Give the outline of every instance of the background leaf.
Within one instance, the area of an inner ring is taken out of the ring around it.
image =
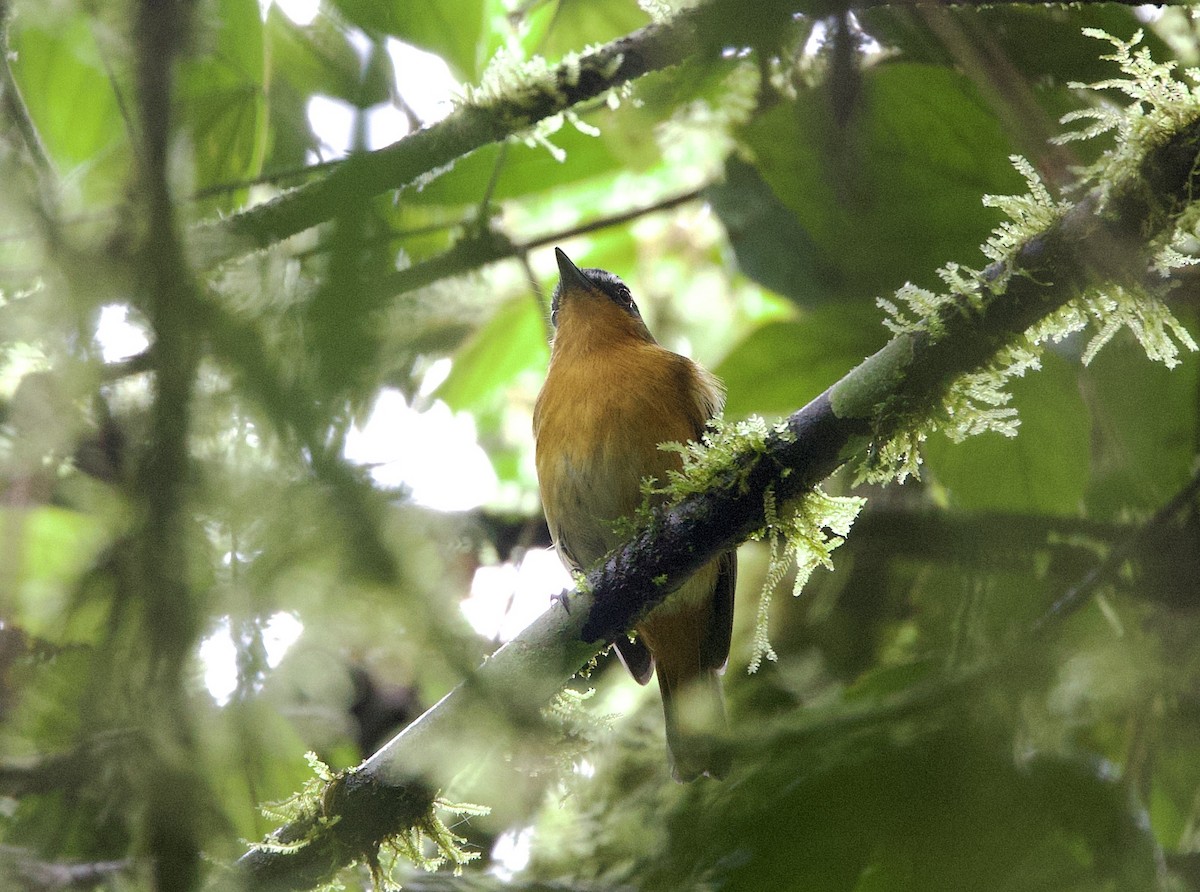
[[[972,510],[1009,510],[1072,515],[1081,510],[1089,475],[1087,445],[1090,437],[1088,415],[1080,390],[1076,367],[1051,353],[1044,358],[1043,369],[1016,382],[1012,388],[1014,405],[1019,411],[1021,433],[1013,439],[989,433],[955,444],[943,437],[933,437],[925,454],[931,478],[948,489],[952,505]]]
[[[758,171],[796,218],[832,270],[823,274],[838,296],[862,300],[890,291],[905,281],[936,288],[935,269],[951,259],[983,266],[976,249],[998,219],[979,205],[980,194],[1019,192],[1022,187],[1007,159],[1011,152],[999,125],[967,81],[952,71],[931,66],[897,62],[874,67],[863,74],[861,106],[845,127],[836,126],[820,92],[810,90],[795,102],[784,102],[754,120],[741,134],[745,144],[757,160]]]

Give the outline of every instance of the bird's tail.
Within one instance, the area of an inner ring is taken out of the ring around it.
[[[731,758],[721,739],[727,727],[723,697],[718,673],[714,670],[707,670],[681,684],[679,679],[664,674],[660,663],[658,673],[664,709],[667,745],[672,774],[677,782],[689,782],[701,776],[722,780],[730,770]]]

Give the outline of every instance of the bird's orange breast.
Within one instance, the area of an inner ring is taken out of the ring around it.
[[[603,350],[575,351],[557,344],[548,376],[535,409],[536,460],[545,511],[551,531],[561,549],[578,568],[585,568],[621,542],[613,522],[634,512],[641,503],[640,480],[651,475],[663,483],[669,470],[681,466],[678,454],[658,449],[662,442],[692,440],[705,421],[687,387],[686,361],[653,343],[638,342]]]

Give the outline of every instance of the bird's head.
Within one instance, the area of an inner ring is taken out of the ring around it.
[[[572,336],[583,335],[591,339],[604,338],[614,339],[631,338],[651,342],[655,342],[646,326],[628,287],[616,276],[602,269],[579,269],[560,248],[555,250],[561,280],[553,292],[551,318],[558,338],[566,331]]]

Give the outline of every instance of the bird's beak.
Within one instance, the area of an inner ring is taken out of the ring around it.
[[[561,286],[564,291],[576,289],[589,290],[594,287],[591,283],[562,250],[556,247],[555,252],[560,275]]]

